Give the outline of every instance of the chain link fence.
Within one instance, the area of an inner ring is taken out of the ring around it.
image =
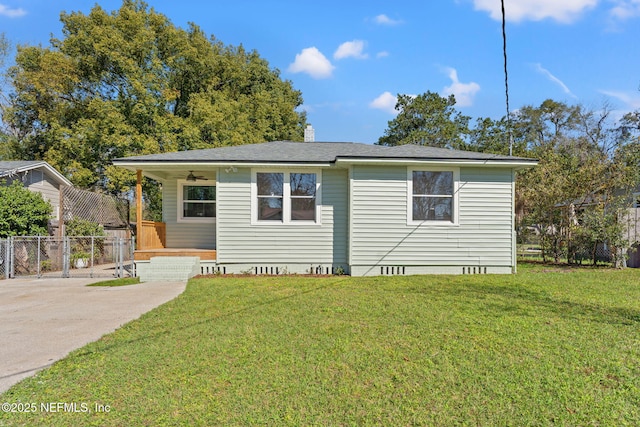
[[[8,254],[7,256],[9,245],[9,241],[7,240],[0,239],[0,280],[8,278]]]
[[[41,277],[126,277],[135,275],[133,259],[134,245],[133,239],[107,236],[58,237],[42,236],[19,236],[0,241],[0,279],[30,276]]]

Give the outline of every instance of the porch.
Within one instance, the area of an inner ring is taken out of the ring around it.
[[[142,195],[142,170],[137,170],[136,197],[136,249],[134,252],[134,261],[149,261],[153,257],[164,256],[177,257],[175,256],[190,257],[197,257],[204,262],[215,262],[217,258],[216,250],[212,249],[188,248],[167,248],[166,231],[166,223],[146,220],[143,219]]]
[[[201,261],[216,261],[217,257],[216,254],[216,250],[189,248],[158,248],[154,249],[139,249],[134,251],[134,261],[149,261],[152,257],[165,256],[169,256],[173,257],[177,256],[194,257],[199,257]]]
[[[216,250],[212,249],[186,248],[166,248],[166,224],[163,222],[158,222],[143,220],[138,223],[137,243],[137,247],[134,253],[134,261],[149,261],[152,257],[163,256],[172,256],[199,257],[201,261],[217,261]]]

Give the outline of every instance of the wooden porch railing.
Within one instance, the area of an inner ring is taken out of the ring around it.
[[[143,220],[141,222],[142,226],[138,233],[137,240],[137,250],[154,249],[160,249],[165,248],[166,242],[166,224],[163,222],[158,222]]]

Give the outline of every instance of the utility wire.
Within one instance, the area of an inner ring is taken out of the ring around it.
[[[504,4],[504,0],[501,0],[502,24],[503,52],[504,63],[505,91],[506,106],[507,122],[507,133],[509,140],[509,155],[512,156],[513,146],[513,140],[511,130],[511,120],[510,116],[509,95],[508,76],[507,59],[507,47],[506,26],[505,9]]]

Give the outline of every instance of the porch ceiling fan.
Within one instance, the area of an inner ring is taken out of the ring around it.
[[[194,175],[193,171],[189,171],[189,173],[186,178],[187,181],[194,182],[198,180],[207,180],[209,179],[203,176],[198,176]]]

